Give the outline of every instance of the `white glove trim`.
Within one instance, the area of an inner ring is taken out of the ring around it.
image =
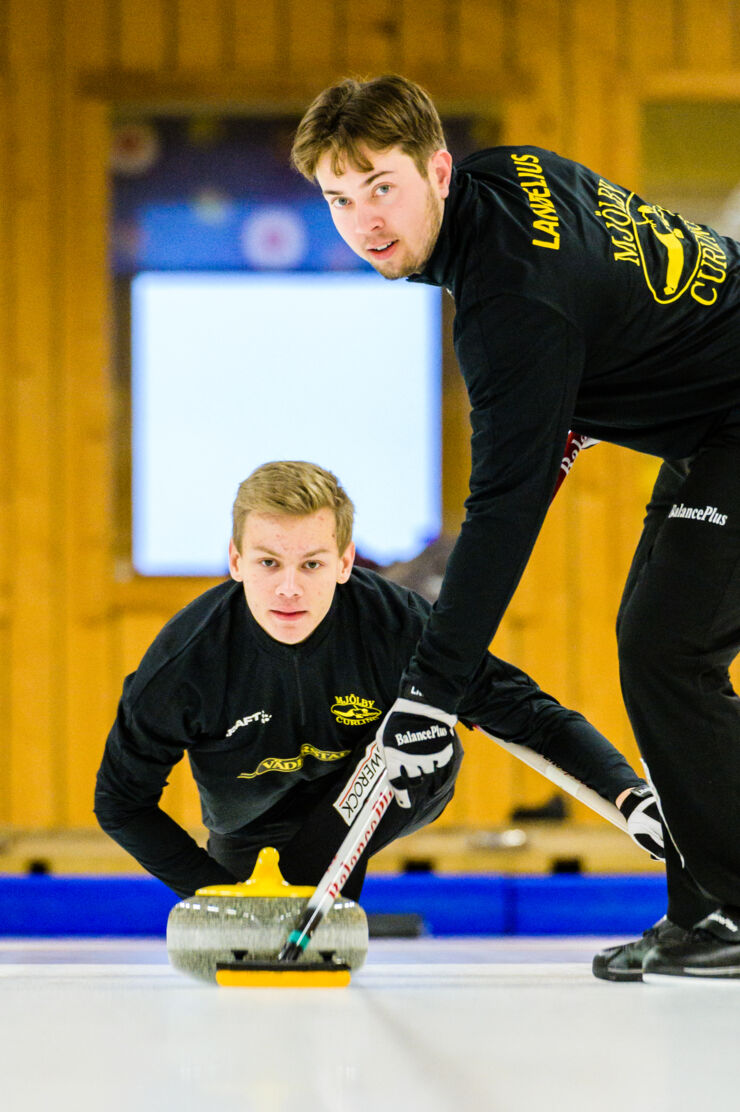
[[[456,725],[458,719],[455,714],[445,712],[428,704],[419,703],[412,700],[400,697],[393,704],[386,716],[386,721],[391,713],[404,713],[431,718],[441,722],[452,728]]]

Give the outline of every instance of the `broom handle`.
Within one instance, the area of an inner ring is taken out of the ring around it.
[[[537,752],[513,742],[506,742],[476,725],[477,730],[504,750],[544,776],[561,789],[623,831],[627,832],[627,821],[619,809],[596,792]]]
[[[295,961],[306,948],[312,935],[334,902],[363,853],[393,798],[393,794],[388,779],[387,770],[383,768],[367,799],[356,816],[347,834],[321,880],[309,900],[299,921],[289,936],[278,957],[279,961]]]

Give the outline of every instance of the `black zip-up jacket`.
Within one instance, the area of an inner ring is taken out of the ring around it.
[[[227,582],[204,593],[173,618],[156,637],[136,672],[126,678],[115,722],[108,738],[96,786],[95,811],[101,826],[150,872],[184,896],[203,886],[235,879],[158,806],[170,770],[186,751],[201,799],[204,826],[217,835],[239,835],[254,827],[279,849],[296,833],[320,793],[335,780],[349,778],[395,698],[400,677],[429,614],[429,605],[420,597],[368,570],[355,568],[347,583],[338,586],[328,615],[304,642],[290,647],[271,638],[250,615],[241,583]],[[463,717],[502,738],[531,746],[612,801],[622,791],[641,782],[624,759],[582,716],[561,706],[515,667],[487,655],[462,701]]]
[[[569,429],[668,459],[688,458],[740,403],[740,244],[645,201],[581,165],[535,147],[504,147],[483,151],[465,159],[454,169],[440,234],[425,270],[410,279],[448,288],[456,303],[454,346],[472,406],[472,471],[466,518],[448,566],[440,597],[405,675],[435,706],[454,711],[490,642],[522,574],[547,510]]]

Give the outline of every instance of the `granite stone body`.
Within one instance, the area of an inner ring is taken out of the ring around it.
[[[238,961],[274,961],[292,929],[296,927],[308,897],[280,896],[220,896],[197,894],[178,903],[170,913],[167,926],[167,951],[173,967],[198,979],[215,983],[217,964]],[[333,959],[346,964],[354,971],[364,964],[368,948],[368,928],[366,914],[355,901],[339,897],[317,928],[299,964]]]

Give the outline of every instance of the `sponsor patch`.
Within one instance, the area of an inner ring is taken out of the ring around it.
[[[668,518],[683,518],[716,525],[723,526],[727,523],[728,515],[719,512],[717,507],[709,505],[702,507],[696,507],[686,506],[682,503],[673,505],[668,515]]]
[[[335,696],[335,702],[330,710],[340,724],[348,726],[361,726],[377,720],[383,712],[376,707],[374,699],[366,699],[353,694],[342,696]]]
[[[263,710],[260,710],[239,719],[227,730],[225,737],[230,737],[239,729],[255,722],[266,724],[270,721],[272,716]]]
[[[399,732],[394,735],[396,744],[401,746],[418,742],[434,740],[444,738],[448,738],[450,734],[450,729],[439,725],[435,723],[428,730]]]
[[[711,229],[694,223],[657,205],[646,204],[635,195],[601,178],[598,188],[598,207],[594,214],[603,221],[610,234],[614,259],[638,267],[654,300],[661,305],[669,304],[687,295],[702,306],[714,306],[727,275],[729,261],[719,239]]]
[[[317,760],[325,762],[333,762],[341,760],[350,754],[351,750],[337,751],[323,751],[309,744],[303,744],[300,749],[299,753],[292,757],[285,758],[269,757],[262,760],[253,772],[245,772],[238,774],[237,778],[250,780],[267,773],[272,772],[288,773],[300,770],[303,766],[306,757],[312,757]]]
[[[367,747],[363,756],[357,765],[348,784],[343,788],[342,792],[333,805],[346,824],[351,825],[357,812],[377,781],[384,767],[383,762],[377,742],[373,740]]]

